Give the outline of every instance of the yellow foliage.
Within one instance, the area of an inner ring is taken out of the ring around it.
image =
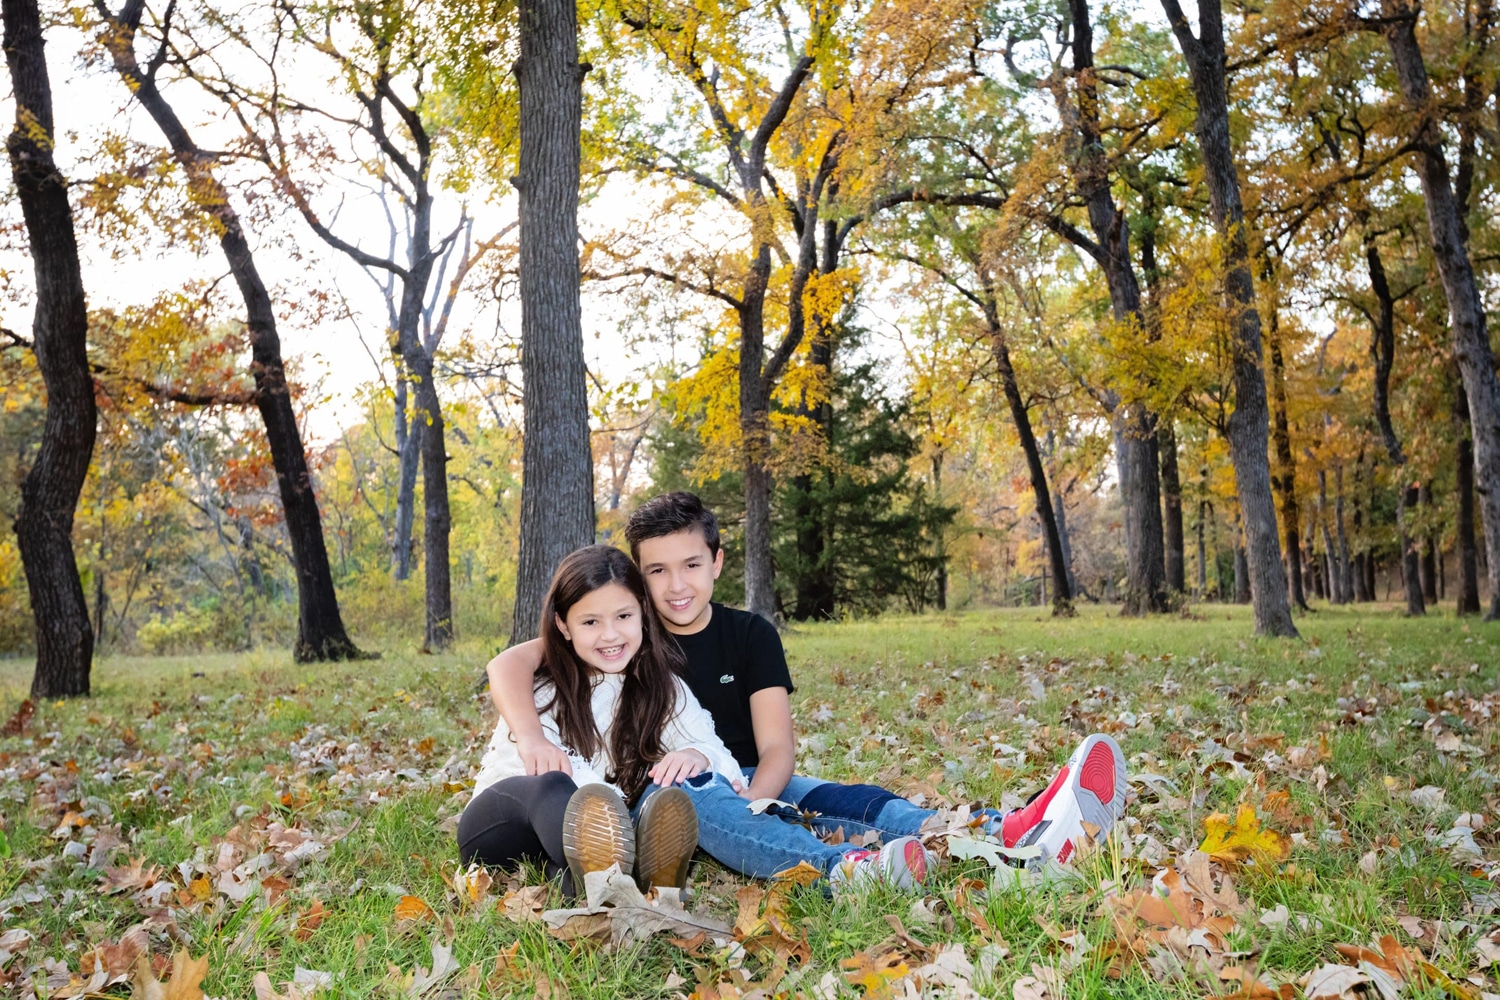
[[[1205,820],[1205,838],[1199,849],[1221,863],[1235,864],[1252,859],[1263,863],[1283,861],[1290,854],[1290,842],[1277,832],[1261,826],[1252,805],[1241,803],[1232,824],[1227,814],[1215,813]]]

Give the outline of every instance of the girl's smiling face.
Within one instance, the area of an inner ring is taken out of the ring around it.
[[[609,583],[585,595],[570,608],[565,618],[557,617],[558,628],[586,664],[604,673],[622,673],[642,644],[642,610],[638,601],[626,587],[617,583]]]

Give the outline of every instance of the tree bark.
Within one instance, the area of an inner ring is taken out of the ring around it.
[[[1210,213],[1228,250],[1224,295],[1235,317],[1230,348],[1233,373],[1234,407],[1226,429],[1246,533],[1246,554],[1256,634],[1295,637],[1298,633],[1292,619],[1281,561],[1275,509],[1271,488],[1268,449],[1268,413],[1262,359],[1261,319],[1256,307],[1239,185],[1232,153],[1227,102],[1226,62],[1221,0],[1198,0],[1200,35],[1195,37],[1177,0],[1161,0],[1189,68],[1197,105],[1195,128],[1209,191]]]
[[[420,465],[421,447],[420,443],[421,423],[409,419],[407,408],[409,381],[404,372],[397,372],[394,404],[395,436],[398,464],[397,500],[393,529],[391,574],[395,580],[404,581],[410,577],[414,552],[413,533],[415,506],[415,487]],[[404,368],[404,362],[398,349],[397,364]]]
[[[1079,195],[1086,204],[1096,243],[1087,249],[1103,272],[1110,295],[1113,322],[1146,332],[1140,287],[1130,253],[1128,220],[1116,204],[1110,189],[1108,164],[1103,147],[1088,0],[1070,0],[1073,33],[1072,56],[1077,95],[1073,108],[1059,98],[1058,103],[1073,120],[1076,142],[1073,170]],[[1137,615],[1166,611],[1168,605],[1155,416],[1140,402],[1124,401],[1112,415],[1126,522],[1127,586],[1122,614]]]
[[[520,234],[520,287],[522,307],[522,369],[524,384],[523,477],[517,590],[510,643],[514,644],[535,637],[547,587],[558,563],[570,552],[595,541],[593,473],[581,324],[577,210],[580,172],[581,84],[586,69],[578,61],[577,6],[572,0],[523,0],[520,6],[520,58],[514,69],[520,86],[520,157],[518,175]]]
[[[1467,401],[1462,384],[1455,386],[1454,416],[1457,436],[1456,475],[1457,509],[1456,543],[1458,562],[1458,585],[1456,597],[1456,611],[1459,616],[1480,614],[1481,608],[1478,580],[1478,558],[1476,541],[1473,450]]]
[[[1298,609],[1307,610],[1306,595],[1303,588],[1300,513],[1296,493],[1296,462],[1290,439],[1285,382],[1285,364],[1280,342],[1278,317],[1273,307],[1270,314],[1268,337],[1272,367],[1273,438],[1279,474],[1271,479],[1278,498],[1285,540],[1286,573],[1292,602]]]
[[[175,157],[188,177],[190,190],[199,210],[213,219],[223,253],[246,307],[246,324],[250,341],[256,405],[266,430],[298,581],[299,617],[294,657],[297,662],[340,660],[363,656],[347,635],[339,610],[316,497],[287,381],[273,304],[257,268],[245,231],[224,187],[212,170],[216,158],[196,144],[158,86],[156,74],[169,55],[165,41],[171,22],[162,23],[163,43],[143,72],[133,48],[144,8],[144,0],[127,0],[118,15],[111,14],[101,0],[95,6],[106,21],[105,44],[115,68],[168,141]]]
[[[1371,344],[1374,367],[1373,401],[1375,414],[1389,458],[1396,469],[1398,494],[1397,521],[1403,583],[1408,615],[1425,615],[1417,548],[1409,532],[1411,513],[1417,502],[1417,489],[1407,480],[1405,467],[1406,461],[1400,440],[1394,428],[1389,406],[1390,378],[1394,361],[1394,300],[1378,247],[1368,235],[1365,240],[1367,267],[1378,306]]]
[[[67,185],[54,162],[55,132],[51,91],[37,0],[2,0],[4,45],[16,108],[15,124],[6,145],[27,233],[36,282],[32,346],[48,395],[39,451],[21,485],[20,508],[14,522],[35,624],[37,656],[31,689],[33,699],[89,695],[94,635],[70,537],[76,509],[87,474],[96,437],[96,407],[87,351],[88,314]]]
[[[1175,431],[1171,418],[1159,419],[1157,441],[1160,460],[1161,479],[1164,513],[1164,536],[1166,584],[1170,592],[1180,595],[1186,591],[1185,576],[1184,527],[1183,520],[1181,487]]]
[[[1341,461],[1335,468],[1335,518],[1337,537],[1337,558],[1342,588],[1342,603],[1352,603],[1355,599],[1348,539],[1345,520],[1345,504],[1343,466]]]
[[[1382,32],[1389,45],[1403,97],[1420,122],[1412,137],[1417,148],[1415,166],[1423,193],[1432,247],[1449,307],[1453,353],[1461,372],[1469,404],[1476,480],[1479,485],[1488,563],[1490,603],[1487,619],[1500,618],[1500,485],[1500,410],[1500,383],[1489,338],[1485,308],[1464,241],[1461,209],[1452,190],[1437,113],[1415,28],[1420,11],[1403,0],[1381,0]]]
[[[1432,534],[1425,534],[1421,541],[1420,565],[1419,570],[1422,589],[1425,602],[1429,605],[1434,605],[1438,602],[1437,587],[1437,570],[1436,547]],[[1429,509],[1433,502],[1429,486],[1425,482],[1418,488],[1418,503],[1424,512],[1423,517],[1430,522],[1431,516]]]

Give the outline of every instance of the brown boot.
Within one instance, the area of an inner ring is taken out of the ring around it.
[[[689,797],[680,787],[671,787],[655,791],[640,807],[635,833],[636,881],[643,892],[652,886],[685,888],[691,859],[698,842],[698,823],[695,809]]]
[[[629,814],[624,802],[614,790],[603,784],[593,783],[578,788],[571,796],[564,811],[562,837],[564,852],[571,875],[574,895],[586,896],[584,876],[587,872],[602,871],[617,863],[622,872],[630,872],[635,861],[636,847]]]

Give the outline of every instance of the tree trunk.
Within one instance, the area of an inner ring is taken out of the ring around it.
[[[1207,505],[1205,500],[1200,499],[1198,506],[1198,518],[1196,530],[1197,578],[1197,599],[1202,600],[1207,600],[1207,578],[1205,532],[1206,509]]]
[[[1419,570],[1422,589],[1425,602],[1430,605],[1434,605],[1438,602],[1437,585],[1436,546],[1432,534],[1424,534],[1421,543],[1420,565]],[[1424,519],[1430,523],[1432,515],[1429,509],[1433,503],[1429,486],[1425,482],[1419,487],[1418,501],[1424,512]]]
[[[1261,319],[1256,307],[1239,186],[1231,146],[1221,0],[1198,0],[1201,37],[1195,37],[1177,0],[1161,0],[1187,62],[1198,107],[1195,125],[1209,191],[1210,213],[1227,249],[1224,297],[1236,317],[1231,335],[1234,405],[1226,430],[1246,532],[1246,557],[1257,634],[1292,637],[1298,634],[1292,619],[1281,561],[1268,457],[1268,413],[1262,359]]]
[[[571,551],[594,542],[593,471],[582,338],[577,212],[580,165],[581,83],[585,69],[578,62],[577,7],[571,0],[523,0],[520,6],[520,58],[515,66],[520,92],[520,143],[518,177],[520,236],[520,288],[522,308],[522,370],[524,386],[523,475],[517,590],[510,643],[514,644],[535,637],[546,591],[557,564]]]
[[[1342,583],[1337,560],[1337,554],[1328,518],[1327,475],[1326,470],[1320,469],[1318,475],[1319,490],[1318,497],[1318,526],[1322,539],[1324,551],[1324,573],[1327,583],[1327,597],[1332,604],[1344,604]]]
[[[1166,585],[1171,593],[1180,594],[1185,593],[1185,558],[1181,487],[1175,431],[1172,419],[1161,419],[1158,423],[1157,441],[1160,461],[1161,483],[1164,511],[1164,537]]]
[[[89,695],[94,635],[70,537],[76,509],[87,474],[96,437],[96,407],[87,351],[88,315],[67,186],[54,161],[55,136],[52,98],[37,0],[2,0],[4,45],[16,108],[16,121],[6,145],[24,219],[36,281],[33,331],[35,357],[48,394],[39,450],[21,485],[20,508],[14,522],[34,619],[37,655],[30,695],[36,699]]]
[[[1500,618],[1500,486],[1500,422],[1500,383],[1489,338],[1485,308],[1463,238],[1463,223],[1450,181],[1435,104],[1415,30],[1419,10],[1400,0],[1382,0],[1383,33],[1389,44],[1403,97],[1419,119],[1413,138],[1416,149],[1416,170],[1422,189],[1433,251],[1449,307],[1453,353],[1461,372],[1469,404],[1476,479],[1481,488],[1480,499],[1487,553],[1490,599],[1488,618]]]
[[[1337,558],[1342,588],[1342,603],[1352,603],[1355,599],[1355,590],[1353,583],[1348,539],[1345,521],[1345,508],[1343,464],[1336,465],[1335,474],[1336,495],[1335,500],[1335,518],[1337,533]]]
[[[1073,595],[1075,602],[1080,593],[1073,565],[1071,543],[1066,511],[1066,502],[1061,490],[1052,490],[1052,496],[1055,522],[1057,526],[1058,540],[1062,552],[1063,562],[1067,569],[1067,580],[1069,593]]]
[[[348,636],[341,619],[313,484],[286,376],[273,303],[256,266],[245,231],[226,190],[212,170],[214,157],[199,148],[159,89],[155,75],[160,63],[153,59],[149,73],[141,71],[133,47],[145,0],[127,0],[119,15],[110,18],[104,40],[116,70],[164,135],[186,175],[198,209],[213,220],[222,250],[245,305],[257,407],[266,430],[298,582],[299,618],[294,657],[297,662],[349,659],[363,656]],[[162,25],[164,35],[171,25]]]
[[[1064,551],[1040,453],[1009,353],[1007,339],[992,298],[986,298],[985,311],[991,347],[1001,379],[1003,392],[1012,416],[1027,464],[1037,514],[1042,526],[1053,580],[1053,616],[1068,617],[1075,613]]]
[[[1070,0],[1073,32],[1072,55],[1077,97],[1072,107],[1060,98],[1057,102],[1073,120],[1076,150],[1072,167],[1079,195],[1086,204],[1096,243],[1086,248],[1103,272],[1110,295],[1113,322],[1142,334],[1146,331],[1140,287],[1130,253],[1128,220],[1113,199],[1100,124],[1090,16],[1086,0]],[[1138,401],[1124,401],[1112,415],[1122,498],[1125,507],[1127,559],[1127,588],[1122,613],[1133,616],[1168,610],[1168,606],[1155,417]]]
[[[1279,476],[1273,476],[1273,486],[1277,494],[1286,546],[1286,573],[1292,602],[1298,609],[1307,610],[1306,595],[1303,588],[1300,514],[1296,494],[1296,460],[1291,446],[1285,384],[1285,366],[1280,342],[1277,313],[1272,309],[1269,323],[1269,346],[1272,365],[1272,394],[1274,425],[1273,436]]]
[[[1478,562],[1476,541],[1473,451],[1467,400],[1462,384],[1455,387],[1454,413],[1457,440],[1456,473],[1457,511],[1456,544],[1458,563],[1458,585],[1456,597],[1456,610],[1459,615],[1478,615],[1481,609],[1478,581]]]
[[[409,381],[405,371],[397,374],[394,405],[395,434],[398,462],[397,499],[392,542],[392,578],[402,582],[410,577],[414,550],[413,533],[415,502],[415,488],[421,457],[421,422],[408,419],[407,405]],[[404,370],[405,364],[398,350],[398,363]]]
[[[1399,437],[1395,431],[1389,407],[1390,378],[1394,362],[1394,301],[1378,247],[1370,236],[1365,237],[1367,267],[1378,308],[1371,343],[1374,371],[1373,403],[1376,419],[1390,460],[1396,468],[1398,497],[1397,514],[1398,540],[1404,592],[1409,616],[1426,614],[1419,572],[1419,560],[1415,542],[1410,536],[1409,526],[1413,510],[1417,503],[1417,490],[1407,480],[1405,467],[1406,461]]]
[[[939,525],[937,529],[936,548],[937,563],[936,582],[936,606],[939,611],[947,611],[948,574],[945,526]],[[940,449],[932,456],[932,468],[935,502],[940,504],[943,498],[942,489],[942,476],[944,461],[944,452]],[[1062,536],[1064,546],[1067,547],[1065,532]],[[1063,525],[1059,522],[1060,532]]]
[[[771,542],[770,510],[772,485],[768,467],[770,444],[769,401],[762,371],[764,351],[764,303],[771,267],[769,246],[761,245],[745,283],[744,308],[740,310],[741,332],[739,375],[740,418],[744,464],[745,525],[744,530],[745,563],[744,572],[746,609],[775,621],[774,575]]]

